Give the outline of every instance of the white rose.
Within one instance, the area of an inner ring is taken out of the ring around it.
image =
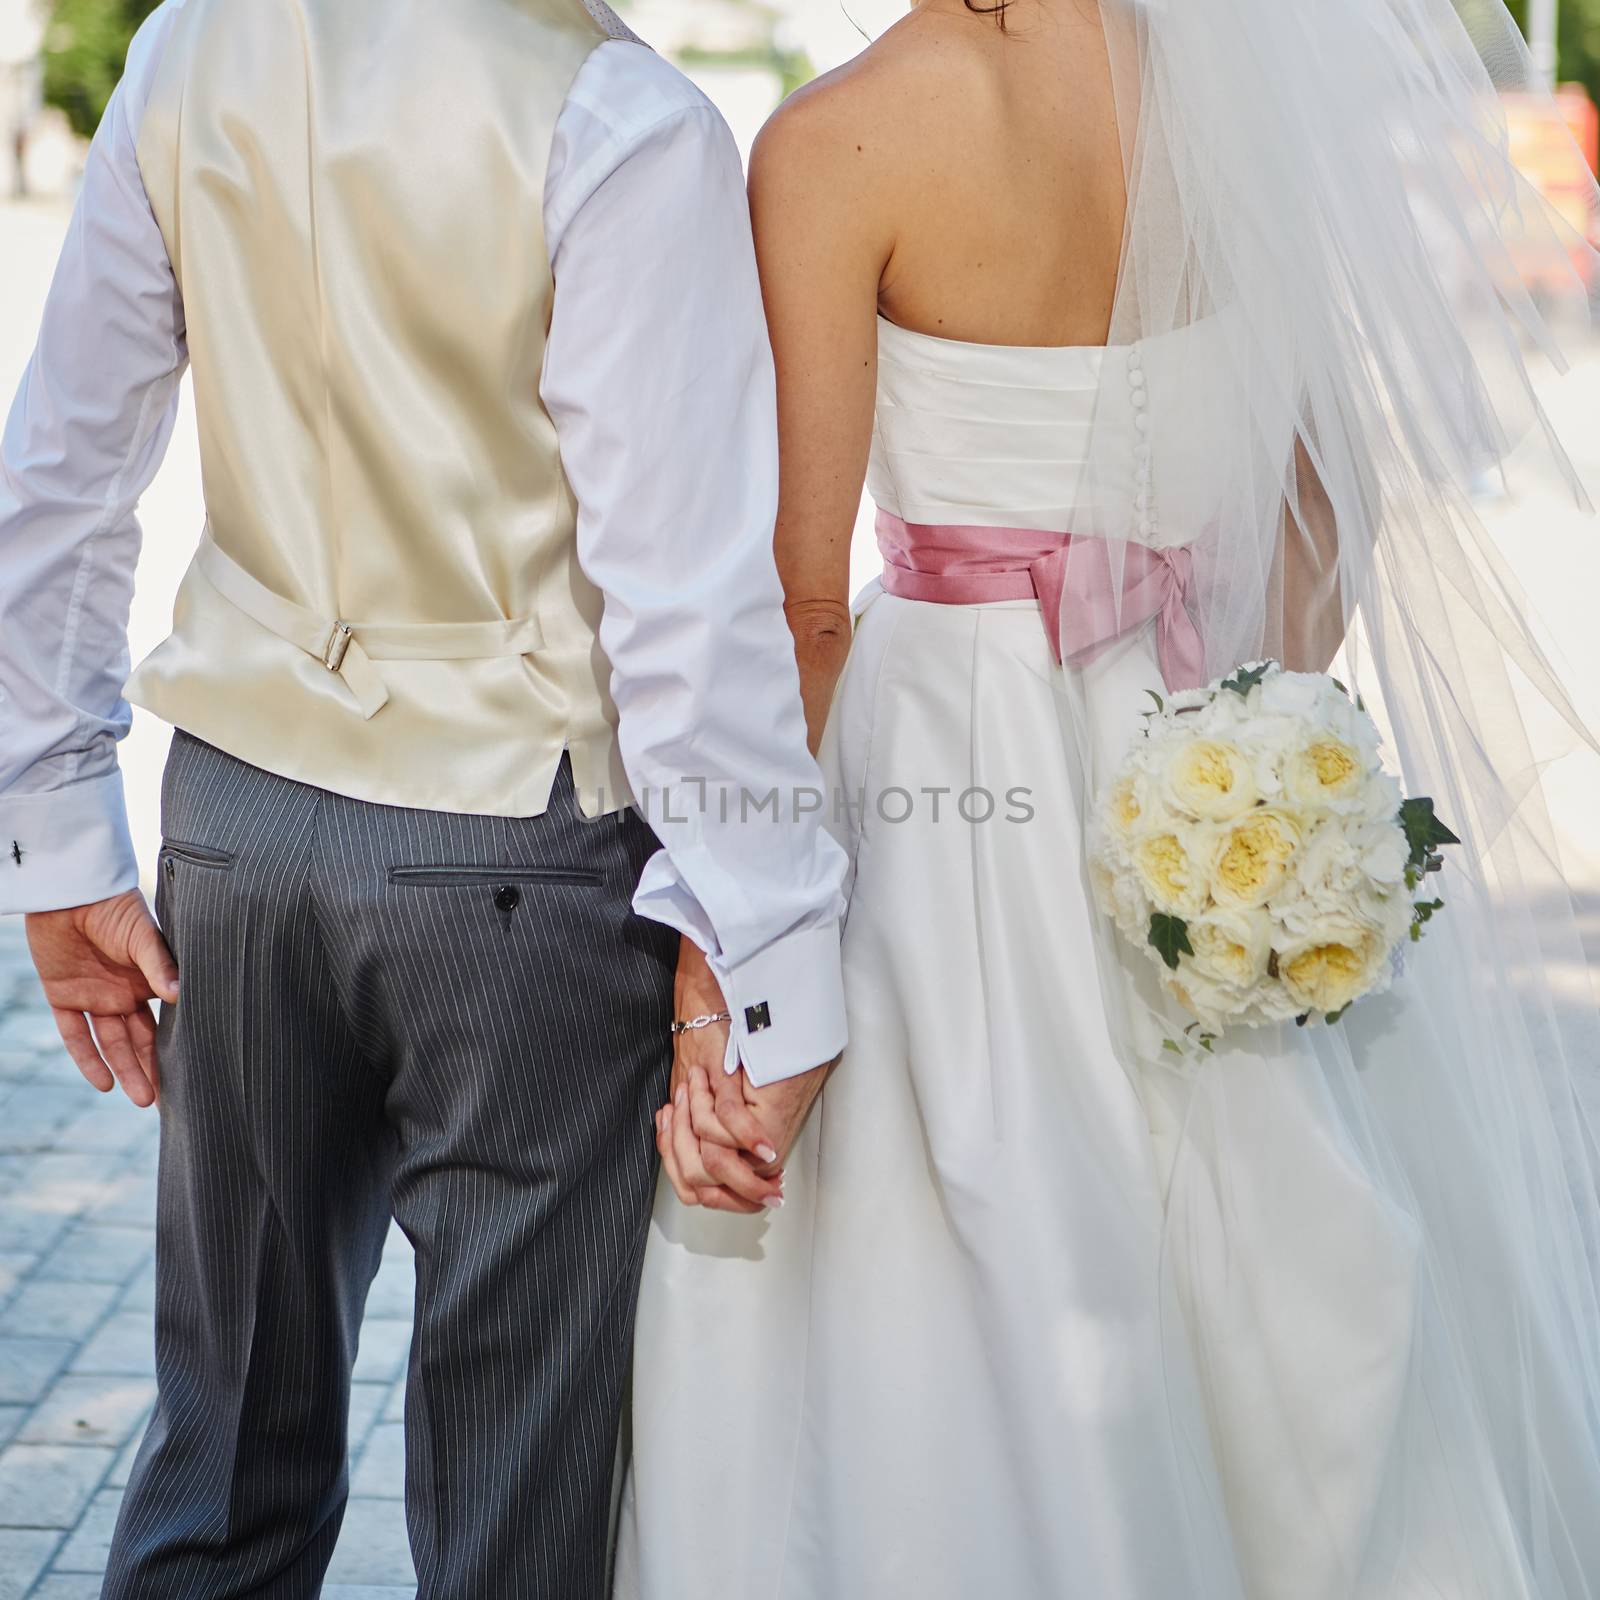
[[[1263,910],[1215,908],[1188,922],[1188,935],[1193,950],[1192,967],[1208,980],[1227,984],[1240,991],[1251,990],[1266,974],[1274,932],[1273,921]]]
[[[1402,882],[1409,855],[1409,851],[1403,831],[1391,814],[1387,820],[1368,822],[1355,836],[1354,845],[1360,856],[1361,868],[1374,883],[1394,886]]]
[[[1122,933],[1132,940],[1139,941],[1148,931],[1151,909],[1132,870],[1118,868],[1103,857],[1092,862],[1090,869],[1091,884],[1100,910],[1112,918]]]
[[[1403,798],[1401,787],[1394,777],[1378,768],[1370,774],[1359,809],[1359,815],[1371,822],[1383,821],[1396,827]]]
[[[1288,1022],[1302,1014],[1302,1008],[1296,1004],[1282,984],[1274,979],[1259,986],[1252,998],[1251,1012],[1254,1020],[1261,1023]]]
[[[1354,841],[1337,820],[1329,820],[1313,831],[1296,863],[1295,877],[1311,893],[1345,894],[1353,891],[1361,879],[1361,860]]]
[[[1261,711],[1266,714],[1303,721],[1317,721],[1319,713],[1326,704],[1325,693],[1330,684],[1322,675],[1281,671],[1267,674],[1259,689]]]
[[[1193,713],[1210,707],[1217,696],[1211,688],[1199,688],[1179,691],[1168,695],[1164,699],[1165,714],[1169,716],[1176,712]]]
[[[1184,1009],[1209,1031],[1220,1032],[1232,1022],[1239,1020],[1247,1001],[1233,986],[1213,980],[1186,963],[1180,973],[1174,974],[1163,969],[1164,985]]]
[[[1237,741],[1249,760],[1258,798],[1268,804],[1278,802],[1283,796],[1281,769],[1286,754],[1281,741],[1266,737],[1259,729],[1250,729],[1243,732]]]
[[[1382,930],[1386,946],[1392,951],[1403,944],[1407,938],[1414,913],[1413,897],[1402,885],[1396,885],[1386,891],[1374,890],[1359,910],[1363,919],[1371,922]]]

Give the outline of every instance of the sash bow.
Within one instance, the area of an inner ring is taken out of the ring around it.
[[[1119,638],[1155,619],[1157,660],[1167,687],[1174,692],[1204,684],[1204,645],[1187,603],[1193,563],[1189,547],[1155,548],[1131,542],[1121,545],[1121,573],[1113,571],[1113,546],[1106,541],[1042,531],[959,525],[910,524],[880,509],[877,521],[878,540],[885,559],[883,590],[906,598],[952,605],[1037,597],[1054,659],[1078,667],[1087,665]]]

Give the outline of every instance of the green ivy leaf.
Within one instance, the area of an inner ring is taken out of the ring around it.
[[[1180,955],[1194,955],[1189,938],[1186,920],[1179,917],[1157,912],[1152,915],[1149,929],[1148,942],[1157,952],[1170,970],[1178,970]]]
[[[1419,796],[1405,799],[1401,804],[1398,819],[1407,840],[1410,866],[1418,873],[1437,870],[1443,860],[1434,854],[1438,846],[1460,844],[1459,838],[1436,816],[1432,798]]]
[[[1260,663],[1253,667],[1241,667],[1230,677],[1224,680],[1219,687],[1223,690],[1231,690],[1243,697],[1247,696],[1252,689],[1260,684],[1270,672],[1276,668],[1277,662],[1268,660]]]
[[[1418,942],[1426,925],[1437,911],[1443,909],[1444,903],[1441,898],[1430,901],[1414,903],[1414,915],[1410,927],[1410,935],[1412,942]]]

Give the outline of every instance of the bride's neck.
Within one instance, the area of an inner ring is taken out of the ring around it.
[[[980,9],[975,11],[962,0],[910,0],[911,12],[930,15],[943,13],[986,24],[999,31],[1000,19],[997,11],[991,8],[994,0],[978,0]],[[1024,32],[1036,23],[1049,17],[1052,10],[1050,0],[1006,0],[1004,8],[1004,24],[1007,32]]]

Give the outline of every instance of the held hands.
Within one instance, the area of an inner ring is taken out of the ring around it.
[[[130,1100],[142,1108],[156,1103],[159,1093],[155,1022],[149,1003],[153,997],[174,1004],[178,997],[178,969],[141,893],[132,891],[82,907],[27,915],[26,928],[31,953],[63,1042],[84,1077],[98,1090],[109,1093],[118,1081]]]
[[[731,1075],[724,1070],[729,1024],[724,1022],[677,1035],[670,1102],[656,1116],[657,1143],[669,1181],[683,1204],[751,1216],[783,1204],[783,1164],[827,1075],[832,1063],[761,1090],[751,1085],[742,1069]],[[683,941],[677,975],[676,1014],[681,1017],[720,1013],[727,1007],[702,952],[690,940]]]

